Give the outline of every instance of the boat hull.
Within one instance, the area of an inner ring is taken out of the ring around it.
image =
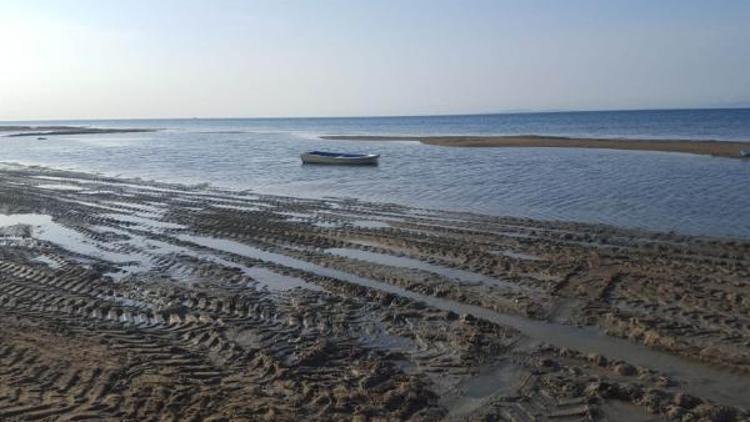
[[[374,154],[354,156],[330,156],[307,153],[301,155],[302,162],[305,164],[316,164],[339,165],[377,165],[378,163],[379,155]]]

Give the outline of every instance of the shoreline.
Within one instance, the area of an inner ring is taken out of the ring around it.
[[[528,135],[494,136],[429,136],[423,137],[415,136],[339,135],[326,135],[319,138],[327,140],[372,141],[418,141],[426,145],[453,147],[480,148],[570,148],[605,149],[663,152],[675,152],[731,158],[741,158],[740,151],[744,149],[750,149],[750,142],[703,140],[680,140],[605,138],[589,138],[554,136]]]
[[[62,393],[73,394],[77,388],[96,388],[114,407],[96,406],[96,419],[131,414],[156,381],[165,390],[154,409],[184,415],[203,402],[203,417],[227,415],[252,419],[271,410],[276,418],[312,416],[327,408],[332,419],[352,414],[326,407],[331,397],[384,419],[441,419],[458,412],[472,419],[490,419],[530,407],[536,414],[551,416],[561,409],[544,403],[573,400],[582,416],[625,401],[631,418],[679,411],[699,418],[721,411],[741,419],[748,417],[744,392],[750,387],[749,308],[750,241],[639,231],[595,224],[537,220],[416,208],[347,199],[310,199],[100,176],[88,173],[16,166],[0,168],[0,342],[5,348],[0,357],[8,371],[0,374],[0,390],[50,392],[58,378],[64,380]],[[14,394],[7,412],[63,407],[66,413],[88,412],[99,398],[71,403],[49,393],[35,407],[23,400],[34,395]],[[30,352],[36,365],[29,366],[15,355]],[[78,374],[97,373],[87,385]]]

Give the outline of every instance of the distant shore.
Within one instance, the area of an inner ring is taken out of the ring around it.
[[[529,135],[505,136],[430,136],[426,137],[408,136],[367,136],[357,135],[353,136],[338,135],[334,136],[321,136],[321,139],[332,140],[377,141],[418,141],[424,144],[431,145],[453,147],[522,147],[591,148],[626,150],[670,152],[676,152],[734,158],[741,158],[740,152],[744,149],[750,149],[750,142],[698,140],[650,140],[628,139],[583,138]]]
[[[70,135],[99,134],[131,133],[144,132],[153,132],[157,129],[139,128],[99,128],[76,126],[0,126],[0,132],[14,132],[4,136],[9,137],[40,136]]]

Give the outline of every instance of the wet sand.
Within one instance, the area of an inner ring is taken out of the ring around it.
[[[750,241],[625,230],[607,226],[498,217],[422,209],[344,199],[315,200],[111,178],[39,168],[3,166],[0,177],[0,420],[463,420],[747,420],[750,381]]]
[[[322,139],[333,140],[390,141],[417,141],[429,145],[455,147],[506,147],[521,148],[525,147],[590,148],[647,151],[675,152],[735,158],[741,158],[740,150],[750,149],[750,142],[731,142],[688,140],[654,140],[578,138],[543,136],[528,135],[514,136],[442,136],[424,137],[402,136],[347,136],[321,136]]]

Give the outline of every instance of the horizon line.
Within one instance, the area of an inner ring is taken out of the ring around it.
[[[112,121],[145,120],[274,120],[297,119],[365,119],[392,118],[418,118],[451,117],[487,116],[504,115],[545,114],[584,113],[629,112],[660,111],[689,111],[712,110],[748,110],[750,106],[729,107],[725,106],[718,107],[686,107],[664,108],[634,108],[612,109],[579,109],[567,110],[561,109],[539,110],[535,111],[527,110],[492,112],[458,113],[414,114],[353,115],[323,116],[318,115],[302,116],[266,116],[244,117],[144,117],[130,118],[126,117],[104,118],[69,118],[4,120],[0,120],[0,124],[26,122],[54,122],[77,121]]]

